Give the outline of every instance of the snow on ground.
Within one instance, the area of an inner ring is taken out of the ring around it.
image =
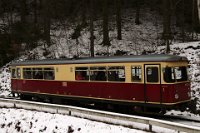
[[[6,109],[2,108],[1,110],[0,108],[0,132],[3,133],[14,133],[18,132],[25,133],[23,132],[36,133],[42,132],[45,133],[95,133],[126,133],[143,133],[146,131],[142,131],[128,128],[120,126],[116,126],[107,124],[104,123],[91,121],[86,119],[82,119],[64,115],[56,114],[52,114],[40,112],[30,111],[19,109]]]
[[[200,120],[200,115],[199,114],[197,115],[198,114],[193,114],[189,112],[185,111],[184,112],[172,110],[172,111],[167,112],[166,115],[170,115],[183,116],[185,118],[196,120]],[[199,124],[199,126],[200,126],[200,125]]]
[[[147,133],[149,128],[149,126],[145,124],[140,124],[136,123],[131,125],[136,129],[124,127],[119,125],[119,126],[92,121],[87,119],[83,119],[65,115],[57,114],[44,113],[44,112],[31,111],[20,109],[7,109],[4,108],[0,109],[0,132],[3,133],[8,133],[12,132],[14,133],[18,132],[25,133],[23,132],[36,133],[95,133],[103,133],[101,132],[108,133]],[[153,132],[162,133],[176,133],[177,131],[170,129],[163,128],[154,126],[152,126],[152,130]]]
[[[5,66],[0,69],[0,96],[6,96],[10,94],[11,87],[10,84],[11,80],[10,79],[10,75],[8,65]]]

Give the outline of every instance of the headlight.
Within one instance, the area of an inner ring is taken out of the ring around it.
[[[179,97],[179,95],[177,94],[175,94],[175,99],[178,99]]]

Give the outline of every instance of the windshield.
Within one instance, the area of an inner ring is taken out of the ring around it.
[[[166,67],[164,70],[164,78],[165,82],[169,83],[178,82],[186,81],[188,80],[187,71],[187,67],[183,66],[179,66],[181,67]]]

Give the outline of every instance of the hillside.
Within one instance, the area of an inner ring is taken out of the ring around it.
[[[140,26],[135,24],[135,9],[123,9],[122,14],[122,40],[117,40],[117,31],[115,21],[115,16],[110,17],[109,22],[109,27],[110,31],[109,33],[111,46],[107,47],[102,45],[102,38],[103,38],[101,25],[102,21],[97,19],[94,23],[95,31],[95,56],[103,56],[109,53],[109,55],[140,55],[145,51],[151,53],[165,53],[165,46],[163,46],[163,40],[161,39],[162,29],[162,16],[155,11],[148,8],[141,8]],[[74,31],[74,25],[67,25],[66,27],[60,26],[57,27],[53,30],[51,30],[51,35],[53,43],[51,46],[46,47],[43,41],[38,42],[38,47],[32,50],[25,49],[27,44],[23,44],[24,49],[25,50],[21,52],[22,56],[16,57],[15,61],[27,60],[34,59],[59,58],[70,58],[76,56],[80,57],[84,57],[89,56],[90,36],[88,26],[81,30],[80,36],[77,40],[70,38]],[[172,26],[171,26],[173,33],[178,33],[175,37],[172,42],[175,45],[171,45],[171,54],[181,55],[185,56],[189,59],[190,63],[190,67],[189,72],[191,78],[192,86],[192,93],[193,97],[198,99],[198,103],[197,108],[200,109],[200,87],[199,89],[200,79],[199,69],[200,57],[199,53],[200,51],[200,46],[199,42],[183,43],[179,43],[181,39],[178,39],[180,31],[179,27],[175,27],[175,21],[172,21]],[[0,95],[7,95],[10,90],[10,74],[8,70],[8,65],[6,65],[0,69]]]
[[[136,14],[136,10],[131,8],[122,8],[122,40],[117,40],[117,35],[116,16],[113,12],[109,14],[109,20],[108,24],[109,30],[109,39],[111,46],[107,47],[102,44],[103,38],[102,18],[98,16],[94,22],[94,34],[95,38],[94,43],[94,48],[95,56],[114,55],[140,55],[144,51],[155,52],[158,46],[164,45],[164,42],[162,38],[163,28],[163,16],[157,10],[153,10],[149,7],[145,6],[140,9],[140,24],[135,23]],[[25,59],[33,59],[56,58],[70,58],[75,56],[82,57],[86,57],[90,56],[90,37],[89,20],[87,20],[86,26],[81,29],[79,37],[76,40],[72,37],[75,32],[79,22],[77,17],[77,21],[73,23],[70,21],[65,21],[61,24],[56,23],[56,22],[51,25],[51,41],[52,45],[47,46],[44,40],[39,40],[36,44],[37,47],[31,50],[28,48],[29,44],[23,43],[21,45],[21,50],[15,49],[21,52],[18,55],[25,55]],[[172,18],[171,27],[171,31],[174,37],[170,40],[172,44],[182,42],[181,33],[181,27],[176,25],[176,19]],[[185,34],[185,41],[190,41],[193,33],[190,31],[186,25]],[[194,40],[198,39],[198,34],[194,34],[193,38]],[[165,53],[165,51],[162,52]]]
[[[200,57],[199,52],[200,54],[200,47],[199,49],[200,43],[200,42],[192,42],[190,43],[185,43],[175,44],[171,46],[172,50],[170,54],[185,56],[188,58],[190,67],[189,69],[189,73],[191,81],[192,95],[192,97],[197,99],[197,109],[200,110],[200,72]],[[8,95],[10,90],[10,74],[8,70],[8,65],[7,65],[0,70],[0,95]],[[157,53],[163,53],[165,47],[161,46],[160,48],[159,46],[156,52]]]

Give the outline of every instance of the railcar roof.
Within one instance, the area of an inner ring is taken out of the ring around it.
[[[97,63],[114,63],[131,62],[175,62],[184,61],[188,61],[186,57],[179,56],[173,55],[160,55],[156,54],[158,55],[139,55],[121,56],[103,57],[88,58],[84,58],[68,59],[54,59],[36,60],[31,60],[20,62],[12,63],[11,66],[15,66],[30,65],[47,65],[64,64],[80,64]]]

